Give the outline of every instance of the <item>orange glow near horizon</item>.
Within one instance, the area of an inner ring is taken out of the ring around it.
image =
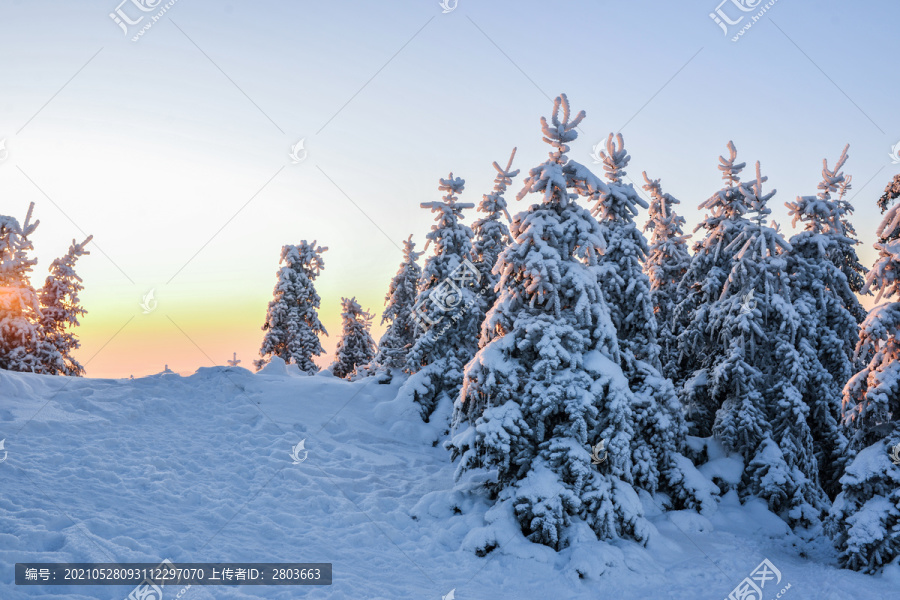
[[[264,334],[262,330],[268,301],[243,300],[216,307],[197,305],[180,306],[167,311],[162,307],[150,313],[119,311],[85,316],[76,332],[82,344],[75,357],[86,367],[86,376],[93,378],[114,378],[141,377],[161,372],[166,367],[182,375],[190,375],[200,367],[225,366],[234,352],[241,362],[239,366],[254,371],[253,361],[259,358],[259,350]],[[314,360],[321,368],[331,364],[341,331],[340,299],[323,298],[319,316],[329,334],[320,338],[326,353]],[[358,298],[375,316],[371,333],[377,342],[386,328],[380,325],[381,302],[375,303],[376,294]]]

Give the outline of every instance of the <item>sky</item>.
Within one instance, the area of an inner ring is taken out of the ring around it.
[[[513,147],[519,148],[514,166],[523,170],[506,195],[512,212],[528,207],[514,199],[526,172],[547,158],[539,123],[559,93],[567,93],[573,109],[588,113],[568,156],[603,172],[591,157],[592,148],[611,132],[622,132],[630,155],[629,178],[638,183],[644,170],[677,198],[689,232],[704,215],[697,206],[722,186],[717,160],[731,139],[750,172],[757,159],[776,194],[770,202],[774,218],[788,235],[793,231],[784,203],[816,192],[824,157],[833,162],[847,143],[862,264],[871,265],[879,212],[874,202],[900,167],[890,156],[900,137],[900,79],[896,75],[896,30],[900,5],[889,0],[863,3],[740,0],[663,2],[531,1],[401,0],[393,2],[221,2],[190,0],[1,1],[0,9],[0,141],[0,213],[23,218],[31,201],[41,223],[32,238],[38,260],[32,282],[41,284],[53,259],[65,253],[70,241],[95,236],[77,269],[84,282],[80,359],[90,377],[138,377],[168,368],[184,374],[237,356],[247,368],[258,355],[282,245],[314,240],[328,249],[318,287],[329,363],[340,332],[340,298],[352,296],[377,315],[373,334],[378,340],[385,292],[402,258],[402,241],[412,233],[421,250],[433,215],[418,204],[440,199],[437,180],[450,172],[467,180],[461,201],[475,203],[492,188],[493,161],[505,163]],[[723,31],[709,15],[717,12],[736,24]],[[155,309],[145,314],[140,302],[153,289]],[[109,14],[137,23],[120,27]]]

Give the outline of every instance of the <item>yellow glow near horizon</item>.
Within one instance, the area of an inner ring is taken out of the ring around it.
[[[94,307],[82,320],[82,326],[77,331],[82,345],[75,357],[86,366],[86,376],[97,378],[139,377],[161,372],[166,364],[172,370],[183,375],[191,374],[199,368],[225,364],[235,351],[242,367],[255,371],[253,361],[257,359],[264,334],[261,328],[264,322],[268,299],[260,298],[231,299],[216,306],[209,306],[199,299],[167,307],[163,296],[158,307],[145,315],[136,301],[131,307]],[[332,362],[341,331],[340,298],[323,298],[319,316],[329,334],[320,338],[326,353],[314,360],[321,367],[326,367]],[[376,315],[371,334],[377,341],[386,329],[379,324],[383,297],[375,293],[356,297],[358,301]]]

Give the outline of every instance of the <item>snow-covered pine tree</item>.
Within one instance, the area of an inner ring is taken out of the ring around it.
[[[847,146],[833,168],[829,169],[827,161],[823,161],[822,179],[817,196],[803,196],[786,205],[793,218],[793,225],[802,224],[804,230],[790,238],[791,251],[787,255],[795,306],[801,316],[801,326],[797,346],[803,357],[808,378],[803,392],[804,402],[810,407],[809,424],[811,429],[823,487],[832,499],[839,491],[838,479],[843,471],[846,459],[846,440],[839,426],[842,389],[854,371],[854,347],[858,338],[857,314],[865,314],[842,269],[849,252],[856,256],[844,229],[846,210],[831,195],[843,187],[844,179],[841,169],[847,159]]]
[[[892,462],[890,454],[900,457],[900,329],[900,205],[895,203],[900,194],[900,173],[888,186],[878,203],[885,215],[877,231],[879,240],[874,245],[879,253],[873,268],[868,274],[864,291],[877,291],[876,303],[883,298],[891,300],[872,309],[862,325],[856,351],[858,356],[871,356],[865,367],[853,376],[844,389],[843,420],[851,436],[851,451],[858,452],[840,480],[842,488],[832,507],[828,523],[829,532],[833,535],[842,565],[852,569],[874,573],[900,555],[900,466]]]
[[[337,345],[332,371],[336,377],[347,378],[355,374],[357,366],[368,364],[375,355],[375,343],[370,333],[371,322],[374,315],[362,309],[355,298],[342,298],[342,336]]]
[[[262,328],[266,332],[260,352],[261,358],[253,362],[259,370],[270,361],[273,356],[277,356],[289,363],[297,364],[300,370],[313,375],[319,370],[311,357],[324,354],[318,334],[328,335],[316,312],[320,305],[320,298],[314,287],[313,281],[324,267],[323,253],[328,248],[316,246],[316,240],[309,244],[304,240],[298,245],[286,245],[282,247],[280,262],[285,264],[279,270],[273,300],[269,302],[265,323]]]
[[[483,346],[467,368],[464,388],[455,406],[452,439],[446,444],[454,459],[461,458],[456,475],[484,488],[491,498],[514,513],[524,534],[532,541],[560,549],[568,544],[567,529],[575,518],[589,525],[600,539],[623,537],[645,542],[649,531],[637,496],[631,485],[632,404],[634,399],[620,367],[617,337],[597,277],[597,264],[605,245],[599,224],[575,200],[609,189],[588,168],[567,159],[568,143],[575,139],[584,111],[572,118],[565,94],[555,99],[551,121],[541,118],[544,140],[553,147],[548,160],[531,170],[518,199],[534,194],[538,202],[512,220],[510,245],[500,255],[495,272],[500,273],[499,296],[482,329]],[[591,465],[589,448],[604,439],[609,459],[598,469]],[[479,551],[487,551],[504,541],[487,532]]]
[[[82,376],[85,368],[72,356],[72,352],[81,346],[72,329],[80,324],[78,319],[88,312],[79,304],[79,292],[84,289],[81,278],[75,272],[75,264],[79,257],[90,254],[84,247],[93,239],[89,237],[79,244],[74,239],[66,255],[53,261],[50,268],[50,273],[39,293],[41,309],[40,328],[40,341],[37,354],[41,373],[75,376]]]
[[[748,186],[740,181],[740,173],[747,163],[736,163],[736,150],[732,141],[728,142],[729,158],[721,157],[719,167],[726,185],[698,207],[708,212],[693,232],[703,229],[707,232],[704,238],[695,242],[691,262],[677,289],[678,302],[673,318],[678,348],[665,370],[672,376],[687,412],[690,433],[700,437],[710,437],[717,407],[711,399],[708,388],[712,358],[715,354],[717,332],[709,328],[709,308],[719,298],[734,263],[734,253],[725,250],[750,222],[744,216],[749,210],[742,190]]]
[[[755,182],[741,188],[745,206],[753,218],[745,221],[728,246],[723,249],[734,261],[721,294],[708,308],[708,325],[713,341],[708,389],[716,415],[711,431],[727,450],[740,453],[746,464],[740,491],[766,500],[770,509],[794,526],[816,526],[829,501],[819,483],[819,474],[809,422],[810,411],[802,395],[809,376],[797,343],[801,328],[801,318],[794,306],[790,278],[787,271],[787,255],[792,249],[777,228],[766,224],[771,211],[766,205],[776,192],[763,193],[762,184],[766,181],[757,162]]]
[[[400,389],[399,396],[410,398],[419,404],[423,419],[428,421],[439,406],[443,406],[444,418],[449,418],[453,402],[462,386],[464,365],[471,359],[478,347],[478,333],[483,313],[478,308],[482,288],[481,274],[473,264],[472,240],[474,234],[471,229],[461,222],[463,209],[473,208],[474,204],[458,202],[458,194],[463,191],[465,182],[451,173],[448,178],[439,180],[439,190],[446,192],[442,201],[422,203],[421,207],[436,213],[436,221],[427,235],[428,244],[434,243],[434,253],[425,260],[414,311],[414,318],[425,331],[420,333],[407,356],[407,370],[412,374]]]
[[[649,277],[652,303],[657,324],[657,337],[660,348],[660,360],[664,369],[664,375],[671,377],[675,374],[665,372],[665,368],[673,362],[674,355],[677,350],[677,341],[673,328],[674,311],[678,300],[677,292],[679,284],[690,264],[691,258],[686,241],[689,236],[684,234],[683,229],[685,219],[677,214],[672,207],[681,202],[667,193],[663,193],[658,179],[651,180],[644,171],[643,176],[646,185],[642,187],[650,193],[651,199],[648,213],[649,217],[644,229],[651,231],[649,250],[644,266],[644,271]]]
[[[36,352],[40,339],[39,320],[41,315],[38,296],[30,282],[30,273],[38,260],[27,256],[34,249],[29,237],[41,222],[31,222],[34,206],[31,202],[22,225],[13,217],[0,215],[0,369],[15,371],[40,372],[41,366]]]
[[[422,271],[417,261],[422,253],[414,251],[415,245],[411,235],[404,242],[403,260],[396,275],[392,279],[385,299],[386,307],[382,315],[381,323],[389,322],[388,327],[378,344],[378,349],[374,361],[376,368],[387,369],[405,369],[408,352],[417,337],[418,329],[412,315],[412,311],[418,291],[418,284]]]
[[[492,271],[502,250],[509,244],[510,234],[507,224],[511,221],[507,208],[507,202],[503,196],[512,180],[519,174],[519,170],[510,170],[517,149],[514,147],[505,168],[501,168],[496,161],[492,164],[497,173],[492,193],[484,195],[476,210],[486,215],[473,223],[472,228],[474,234],[473,253],[478,268],[482,274],[482,284],[486,289],[483,305],[489,309],[496,299],[495,288],[500,276]]]
[[[601,152],[608,187],[595,193],[592,214],[598,219],[606,247],[598,262],[598,282],[609,309],[611,322],[617,333],[621,366],[634,396],[633,412],[635,436],[632,443],[633,473],[635,484],[653,494],[661,486],[667,489],[669,481],[683,481],[684,476],[668,472],[675,467],[675,455],[681,449],[686,431],[682,410],[671,381],[661,375],[660,350],[657,340],[656,323],[648,276],[642,270],[648,251],[647,241],[634,222],[639,208],[649,207],[633,186],[623,180],[630,157],[625,149],[622,135],[609,134],[605,151]]]
[[[840,250],[836,262],[846,277],[853,293],[861,293],[865,285],[868,269],[861,264],[854,247],[862,243],[857,238],[856,231],[849,218],[854,213],[854,208],[850,201],[844,199],[851,186],[852,175],[844,175],[838,189],[838,196],[836,203],[839,210],[842,227],[846,240],[840,240]],[[858,322],[862,322],[866,315],[866,311],[860,306],[859,310],[852,311]]]

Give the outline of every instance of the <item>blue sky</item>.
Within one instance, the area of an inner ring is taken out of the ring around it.
[[[0,212],[21,218],[32,200],[42,224],[35,235],[38,282],[72,239],[93,233],[92,254],[78,265],[85,283],[81,358],[91,376],[135,376],[170,368],[188,372],[238,353],[245,367],[256,356],[282,244],[314,239],[330,248],[318,285],[330,351],[337,340],[340,297],[353,296],[380,315],[384,293],[401,257],[401,241],[411,233],[421,245],[432,218],[418,203],[438,199],[437,180],[451,171],[467,180],[463,201],[475,202],[491,188],[493,160],[505,161],[514,145],[522,172],[546,158],[538,124],[559,92],[567,93],[574,109],[588,112],[569,156],[590,166],[592,145],[621,130],[632,158],[628,174],[638,182],[644,169],[678,199],[691,230],[702,215],[695,207],[721,186],[716,160],[731,139],[749,168],[759,159],[773,189],[773,217],[790,233],[784,202],[816,191],[823,157],[834,161],[846,143],[851,144],[846,173],[852,173],[863,264],[870,264],[879,214],[873,202],[900,167],[888,155],[900,138],[900,82],[895,72],[898,4],[886,0],[859,4],[778,0],[735,44],[710,18],[716,2],[460,2],[445,15],[437,0],[326,3],[178,1],[135,43],[109,18],[118,1],[32,2],[6,0],[0,6],[0,133],[10,154],[0,165]],[[139,300],[154,288],[159,309],[142,315]],[[288,150],[303,138],[308,158],[292,165]],[[141,13],[130,0],[119,7],[133,19],[162,9]],[[733,18],[743,14],[730,0],[720,8]],[[511,186],[509,198],[514,211],[521,176]]]

